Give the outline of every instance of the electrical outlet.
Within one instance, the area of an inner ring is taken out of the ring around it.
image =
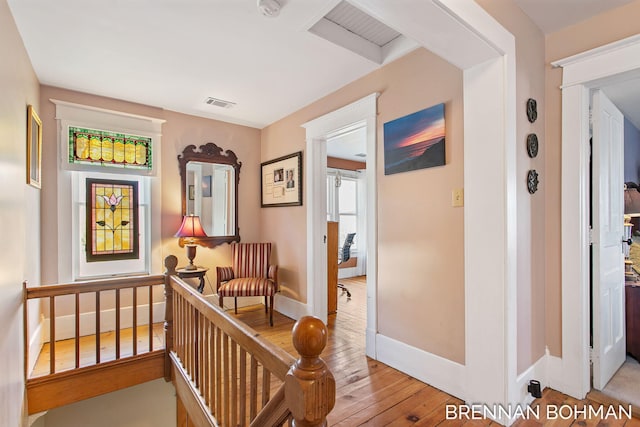
[[[452,192],[452,206],[455,207],[460,207],[464,206],[464,192],[463,188],[457,188],[459,189],[454,189]]]

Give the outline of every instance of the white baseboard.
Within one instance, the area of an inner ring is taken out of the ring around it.
[[[377,360],[397,369],[454,396],[464,399],[465,392],[466,370],[465,366],[382,335],[378,334],[376,338]]]
[[[564,377],[563,372],[562,366],[563,362],[561,357],[551,356],[547,350],[546,359],[546,382],[547,386],[553,389],[561,392],[566,393],[566,389],[563,378]]]
[[[29,346],[28,350],[29,354],[28,367],[27,372],[31,373],[37,361],[39,355],[42,348],[43,342],[43,338],[42,333],[44,326],[44,317],[42,317],[36,329],[31,335],[29,342]]]
[[[295,320],[297,320],[304,316],[309,315],[309,310],[307,304],[302,303],[280,294],[275,294],[275,310],[284,315]]]
[[[376,351],[377,345],[376,341],[377,335],[376,331],[370,328],[366,328],[366,345],[365,354],[369,357],[373,359],[378,360]]]
[[[514,396],[515,402],[508,402],[512,409],[517,407],[524,408],[531,404],[535,398],[528,392],[528,387],[531,380],[536,380],[540,382],[540,387],[542,391],[548,384],[547,366],[548,367],[546,354],[544,355],[516,378],[516,391]],[[518,419],[515,416],[514,418],[505,420],[497,420],[504,422],[508,427]]]
[[[75,314],[70,315],[58,316],[55,322],[56,328],[55,332],[56,340],[70,339],[75,337]],[[80,314],[80,336],[92,335],[95,334],[96,312],[85,312]],[[115,309],[101,310],[100,325],[101,332],[113,331],[116,327],[115,322]],[[133,311],[131,306],[128,307],[121,307],[120,312],[120,327],[125,329],[133,326]],[[152,321],[155,323],[164,321],[165,313],[165,303],[162,301],[153,303],[153,312]],[[149,305],[138,306],[137,315],[137,322],[139,326],[148,324],[149,312]],[[42,322],[42,342],[49,342],[50,336],[50,323],[48,318]]]
[[[341,279],[355,277],[361,275],[359,270],[361,270],[356,266],[354,267],[346,268],[342,268],[338,269],[338,279]]]
[[[517,403],[524,405],[528,405],[535,399],[528,391],[528,386],[531,380],[536,380],[540,382],[541,390],[548,386],[547,365],[547,355],[541,357],[532,365],[526,370],[518,376],[516,381],[518,393],[517,396]]]

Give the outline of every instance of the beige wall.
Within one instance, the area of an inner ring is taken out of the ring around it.
[[[516,43],[516,136],[517,176],[521,178],[517,183],[518,251],[517,266],[517,360],[518,374],[523,372],[545,354],[545,196],[549,185],[545,167],[545,154],[548,144],[545,138],[544,35],[512,0],[477,0],[477,2],[510,32],[514,35]],[[534,195],[529,194],[526,185],[527,171],[534,168],[539,174],[540,183],[538,191]],[[534,133],[538,136],[540,149],[536,158],[530,159],[526,150],[526,138],[529,133]],[[528,98],[536,99],[538,107],[538,118],[533,124],[528,121],[526,113],[526,103]]]
[[[242,242],[257,242],[260,236],[260,224],[258,218],[260,211],[259,180],[260,146],[260,130],[243,126],[166,111],[164,117],[167,121],[163,126],[162,147],[162,194],[162,233],[165,249],[164,257],[170,253],[178,255],[180,266],[187,262],[185,249],[179,247],[174,236],[181,223],[180,178],[177,157],[187,145],[193,144],[199,146],[211,141],[224,149],[234,151],[242,165],[240,170],[239,193],[238,203],[239,207],[239,228]],[[209,280],[215,289],[215,266],[230,265],[230,249],[227,243],[212,249],[200,247],[197,250],[196,264],[212,268],[208,273]],[[211,289],[206,289],[206,293],[210,293]]]
[[[26,184],[26,141],[27,105],[32,104],[39,112],[39,85],[7,4],[5,0],[0,0],[0,50],[2,57],[0,64],[0,152],[0,181],[4,189],[0,193],[0,232],[2,236],[0,243],[0,323],[3,330],[0,336],[0,417],[2,425],[11,426],[22,425],[24,385],[23,376],[23,331],[22,282],[27,279],[31,285],[39,284],[40,266],[39,215],[40,191]]]
[[[259,162],[259,130],[247,127],[183,114],[138,104],[42,85],[41,94],[41,117],[45,131],[45,144],[43,169],[47,185],[43,187],[43,208],[47,213],[42,219],[43,230],[56,230],[58,222],[57,209],[57,189],[55,185],[58,171],[57,140],[55,114],[55,106],[49,99],[55,99],[128,113],[154,117],[166,120],[162,127],[161,161],[158,173],[161,178],[162,194],[162,211],[152,213],[152,221],[161,220],[162,238],[162,257],[172,254],[177,255],[181,264],[186,262],[185,250],[178,246],[177,239],[173,237],[181,222],[180,178],[177,157],[188,144],[199,146],[212,141],[224,149],[234,151],[242,163],[239,187],[239,224],[242,241],[253,241],[259,237],[259,222],[255,220],[259,212],[258,178]],[[48,232],[43,234],[43,283],[58,283],[57,233]],[[196,261],[211,268],[209,279],[215,283],[215,265],[229,264],[230,252],[227,244],[214,249],[198,248]]]
[[[561,305],[561,230],[560,226],[561,218],[560,204],[561,198],[561,96],[562,69],[551,69],[551,62],[636,34],[640,31],[638,20],[640,16],[640,0],[637,0],[627,5],[607,12],[583,22],[548,35],[546,39],[546,139],[545,166],[547,178],[546,211],[546,262],[547,266],[546,277],[546,328],[547,344],[552,355],[560,356],[562,352],[561,343],[562,338]]]
[[[51,410],[37,420],[33,427],[140,427],[144,426],[163,427],[176,427],[176,406],[175,389],[171,383],[167,383],[163,379],[159,379],[82,401]]]
[[[262,135],[262,161],[305,149],[305,132],[301,124],[348,104],[373,92],[381,92],[378,102],[377,174],[378,179],[378,329],[381,334],[457,362],[464,363],[464,299],[463,208],[452,208],[451,203],[451,190],[463,187],[462,72],[424,49],[419,49],[392,63],[387,65],[264,129]],[[384,176],[383,123],[442,102],[446,103],[446,166]],[[275,243],[285,295],[306,302],[306,246],[303,238],[306,234],[306,211],[304,206],[300,207],[262,209],[262,237]]]

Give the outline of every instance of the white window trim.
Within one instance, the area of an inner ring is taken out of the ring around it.
[[[107,173],[149,176],[150,199],[149,204],[149,243],[147,253],[149,275],[162,273],[161,224],[155,213],[161,211],[160,149],[161,145],[161,126],[166,120],[126,113],[62,101],[54,99],[50,99],[56,106],[57,135],[59,156],[57,175],[57,216],[58,282],[63,283],[78,280],[74,257],[78,252],[72,245],[80,239],[74,239],[74,222],[77,218],[73,212],[73,193],[74,189],[72,175],[74,170],[90,170],[102,173]],[[70,167],[68,160],[68,126],[74,126],[106,130],[150,137],[152,141],[152,171],[113,168],[78,166]]]
[[[339,222],[340,215],[351,215],[356,217],[357,227],[356,225],[357,238],[360,238],[359,242],[367,242],[364,239],[366,227],[363,217],[362,208],[366,203],[364,196],[366,192],[362,190],[361,186],[363,185],[361,178],[362,174],[356,171],[352,171],[332,168],[327,168],[327,177],[331,176],[335,177],[339,171],[341,178],[349,180],[355,181],[357,186],[356,191],[356,211],[353,213],[341,213],[337,193],[334,188],[331,195],[334,199],[332,206],[327,206],[327,212],[332,214],[333,218],[330,220]],[[357,256],[358,252],[358,247],[367,247],[360,243],[359,245],[352,248],[352,252],[353,256]],[[343,242],[339,240],[338,244],[341,245]]]
[[[151,214],[149,193],[151,189],[151,184],[148,177],[132,175],[112,174],[103,171],[99,173],[77,171],[71,174],[72,184],[72,224],[76,225],[72,227],[72,247],[73,279],[78,280],[84,280],[108,277],[114,277],[110,272],[96,272],[110,268],[123,268],[121,275],[133,275],[148,274],[151,270],[150,249],[150,230]],[[139,219],[140,227],[138,231],[141,237],[139,242],[140,254],[144,261],[140,270],[132,265],[141,265],[139,260],[121,260],[105,261],[97,263],[83,263],[86,242],[82,239],[85,235],[82,228],[76,224],[85,223],[86,217],[82,218],[80,206],[84,206],[82,212],[86,212],[86,196],[84,190],[87,178],[110,179],[120,179],[138,182],[138,201],[139,213],[146,212],[143,218]],[[96,274],[80,273],[84,270],[86,272],[94,270]],[[126,269],[126,265],[132,268]],[[144,206],[144,210],[139,209]],[[93,269],[91,264],[95,264]]]

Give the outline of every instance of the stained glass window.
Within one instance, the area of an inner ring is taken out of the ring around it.
[[[125,168],[144,169],[152,170],[152,139],[148,137],[137,136],[98,130],[73,127],[69,127],[69,162],[73,164],[83,164]]]
[[[138,259],[139,255],[138,214],[138,183],[134,181],[123,181],[86,178],[87,218],[86,246],[87,262],[120,260],[125,259]]]

